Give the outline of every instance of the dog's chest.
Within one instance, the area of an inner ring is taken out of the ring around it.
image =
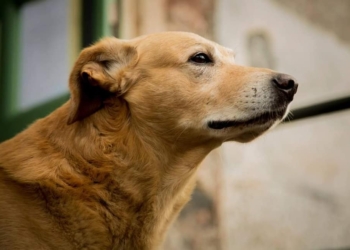
[[[121,185],[115,185],[107,190],[82,189],[78,191],[78,189],[72,193],[66,192],[64,195],[59,193],[46,192],[46,199],[51,206],[49,206],[50,212],[56,219],[58,223],[66,233],[69,240],[80,249],[116,249],[120,250],[125,249],[157,249],[156,247],[161,244],[167,228],[177,215],[181,209],[188,201],[195,182],[191,182],[179,189],[169,188],[160,189],[159,192],[142,192],[143,198],[129,190],[121,187]]]

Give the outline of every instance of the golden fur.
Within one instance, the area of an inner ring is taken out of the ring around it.
[[[37,121],[17,136],[0,144],[0,250],[29,249],[116,249],[120,250],[135,249],[158,249],[164,237],[167,228],[190,198],[195,182],[195,173],[200,162],[212,150],[228,140],[249,141],[261,134],[282,119],[291,100],[278,93],[271,84],[271,79],[278,73],[265,69],[252,68],[235,65],[233,53],[227,49],[191,33],[169,32],[140,37],[129,41],[107,38],[82,51],[72,71],[69,82],[71,99],[48,116]],[[236,125],[221,129],[208,128],[208,122],[228,120],[239,121]],[[190,59],[198,52],[209,54],[213,61],[208,63],[194,62]],[[273,115],[253,121],[248,120],[268,111],[278,115]]]

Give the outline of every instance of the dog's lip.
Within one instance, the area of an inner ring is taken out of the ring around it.
[[[214,121],[216,120],[210,121],[208,123],[208,127],[212,129],[218,130],[231,127],[243,126],[254,125],[261,125],[266,124],[266,123],[271,121],[275,121],[282,118],[285,112],[285,109],[281,109],[279,110],[275,110],[261,113],[249,119],[245,120],[220,120]]]

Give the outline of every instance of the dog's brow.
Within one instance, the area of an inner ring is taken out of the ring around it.
[[[235,54],[233,50],[225,47],[219,46],[213,46],[214,53],[219,56],[229,57],[234,59],[235,58]]]
[[[195,46],[204,46],[204,44],[199,42],[192,44]]]
[[[192,45],[193,47],[205,49],[203,50],[208,51],[212,50],[211,47],[206,44],[202,43],[196,43]]]
[[[230,56],[235,57],[236,57],[236,52],[233,50],[229,48],[226,48],[226,50]]]
[[[236,57],[236,52],[232,49],[227,49],[229,54],[233,57]]]

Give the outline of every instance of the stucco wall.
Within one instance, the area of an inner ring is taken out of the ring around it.
[[[224,249],[327,249],[350,246],[350,184],[349,180],[350,172],[350,148],[349,144],[350,110],[338,113],[300,121],[294,123],[283,125],[260,138],[250,144],[242,145],[235,143],[227,143],[221,149],[223,171],[222,180],[222,207],[221,212],[223,233],[225,237]]]
[[[225,143],[220,152],[223,161],[220,213],[220,230],[222,234],[222,249],[324,249],[349,246],[350,225],[349,200],[350,186],[349,182],[350,170],[350,129],[350,112],[346,111],[304,120],[280,126],[250,144]],[[292,10],[273,1],[235,0],[222,0],[218,2],[216,29],[217,40],[227,46],[232,47],[237,51],[237,62],[246,65],[251,63],[252,54],[248,42],[251,34],[266,34],[274,69],[291,74],[297,78],[300,84],[293,107],[299,107],[350,94],[350,83],[348,77],[350,66],[350,47],[331,32],[300,16]]]
[[[248,36],[255,32],[264,32],[267,36],[271,45],[272,55],[275,62],[274,67],[275,70],[291,74],[297,78],[300,83],[298,94],[294,103],[294,107],[298,107],[350,94],[350,84],[348,74],[350,66],[350,45],[339,40],[333,33],[310,22],[284,7],[278,4],[274,1],[266,0],[257,1],[253,0],[219,0],[216,15],[216,37],[219,42],[237,51],[237,63],[241,64],[248,65],[250,61],[250,53],[248,45]],[[342,26],[347,27],[346,22]],[[349,28],[346,32],[350,33]]]

